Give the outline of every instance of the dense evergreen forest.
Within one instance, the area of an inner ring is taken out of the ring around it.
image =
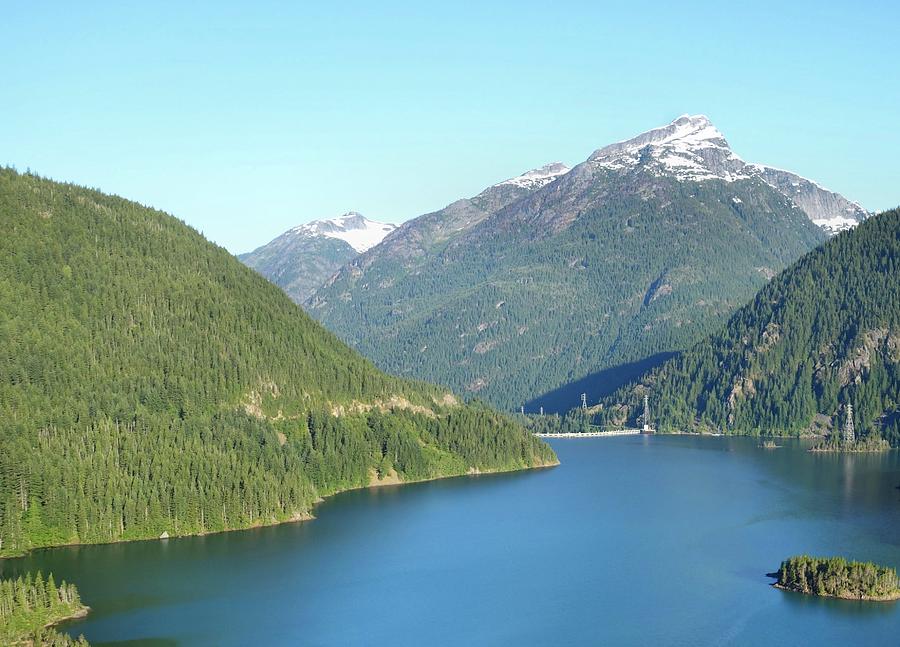
[[[5,227],[0,249],[0,555],[17,554],[34,547],[71,543],[104,542],[240,528],[305,517],[320,496],[367,484],[381,476],[411,480],[481,471],[516,469],[556,462],[552,450],[511,420],[483,406],[462,406],[444,389],[387,376],[308,317],[277,288],[175,218],[127,200],[5,169],[0,171],[0,213]]]
[[[86,646],[87,642],[82,638],[75,640],[48,627],[63,620],[85,613],[87,609],[82,603],[75,585],[62,582],[57,586],[52,575],[45,579],[41,573],[37,573],[33,578],[31,574],[13,579],[0,579],[0,645],[36,645],[42,647]]]
[[[900,444],[900,210],[890,210],[867,220],[854,229],[834,237],[773,279],[750,303],[736,312],[722,330],[610,397],[604,414],[607,421],[632,419],[641,412],[642,395],[649,391],[655,420],[662,430],[699,429],[761,434],[817,432],[825,434],[844,425],[848,402],[853,406],[857,437],[881,436],[895,446]]]
[[[777,585],[785,589],[813,595],[837,597],[851,599],[897,599],[900,595],[900,583],[895,569],[881,566],[870,562],[851,562],[839,557],[827,558],[810,557],[805,555],[784,560],[777,572]]]
[[[824,235],[805,214],[769,186],[756,180],[688,182],[637,172],[624,176],[598,174],[594,184],[571,195],[550,195],[547,212],[586,192],[593,196],[585,209],[571,215],[571,222],[555,225],[536,221],[544,213],[519,212],[514,202],[473,227],[419,249],[421,238],[412,236],[407,246],[399,249],[398,236],[355,260],[308,302],[309,312],[385,370],[442,384],[511,411],[549,391],[604,369],[645,359],[657,353],[684,350],[716,329],[776,273],[824,240]],[[579,402],[576,393],[569,406]]]
[[[571,410],[564,414],[535,415],[535,414],[516,415],[516,419],[533,433],[558,433],[562,434],[577,433],[585,433],[598,430],[594,423],[595,416],[590,412],[577,408]]]

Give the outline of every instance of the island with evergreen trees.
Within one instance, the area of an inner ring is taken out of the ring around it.
[[[869,562],[849,561],[841,557],[822,558],[803,555],[790,558],[782,562],[778,571],[772,575],[778,579],[773,586],[784,590],[819,596],[856,600],[890,601],[900,599],[900,589],[896,569]]]
[[[33,645],[45,647],[84,647],[89,644],[83,638],[73,639],[66,635],[55,631],[52,627],[60,622],[85,616],[89,610],[81,601],[77,588],[73,585],[64,581],[57,585],[51,573],[46,580],[40,572],[34,576],[30,574],[13,579],[0,579],[0,645]]]
[[[891,444],[879,436],[868,436],[852,441],[846,441],[837,437],[830,437],[810,447],[808,451],[813,452],[838,453],[865,453],[882,452],[891,450]]]
[[[832,433],[826,440],[811,447],[808,451],[815,452],[846,452],[855,453],[878,452],[886,451],[891,449],[890,444],[880,436],[872,434],[860,437],[856,435],[854,424],[852,404],[848,403],[846,407],[845,424],[841,434]]]

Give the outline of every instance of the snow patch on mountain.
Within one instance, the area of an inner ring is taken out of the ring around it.
[[[833,235],[852,228],[859,224],[859,221],[853,218],[849,217],[836,216],[829,219],[813,219],[812,222],[822,228],[831,235]]]
[[[555,180],[559,177],[567,173],[572,169],[560,162],[555,162],[543,166],[537,169],[533,169],[519,176],[508,179],[495,185],[495,186],[512,185],[531,190],[538,189]]]
[[[789,198],[809,215],[810,219],[830,235],[849,229],[868,217],[869,213],[857,203],[848,200],[839,194],[825,188],[816,182],[782,169],[751,163],[748,167],[763,180]]]
[[[356,212],[351,211],[337,218],[313,221],[293,228],[288,233],[309,236],[322,236],[344,241],[359,253],[364,252],[378,244],[390,233],[396,229],[396,225],[370,220]]]
[[[699,181],[709,179],[721,179],[732,181],[749,177],[742,169],[746,164],[731,151],[723,134],[703,115],[683,115],[668,125],[644,133],[634,138],[604,147],[594,152],[588,160],[597,167],[620,170],[643,165],[657,175],[671,175],[682,181]]]
[[[659,177],[673,177],[680,181],[723,180],[727,182],[750,179],[758,179],[768,184],[787,197],[808,215],[811,220],[831,235],[852,227],[869,215],[861,206],[796,174],[771,167],[747,163],[733,152],[723,134],[703,115],[683,115],[668,125],[645,132],[631,139],[609,145],[597,150],[588,158],[587,163],[598,169],[620,171],[638,168]]]

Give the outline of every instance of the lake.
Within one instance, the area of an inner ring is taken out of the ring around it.
[[[38,551],[23,559],[0,561],[3,575],[37,568],[76,583],[93,612],[85,619],[62,627],[74,636],[82,632],[94,645],[165,646],[326,645],[745,645],[889,645],[900,635],[900,604],[817,599],[773,589],[767,576],[787,556],[803,553],[841,555],[900,567],[900,452],[875,455],[810,454],[795,441],[778,450],[761,450],[753,439],[636,436],[553,441],[563,465],[555,468],[350,492],[333,497],[317,508],[315,521],[204,537]]]

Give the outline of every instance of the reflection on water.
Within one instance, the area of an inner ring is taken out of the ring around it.
[[[845,455],[809,453],[802,442],[785,440],[781,449],[763,450],[751,439],[647,436],[555,441],[563,465],[557,468],[358,491],[334,497],[318,508],[316,521],[205,537],[38,551],[21,560],[0,562],[3,574],[40,569],[77,583],[93,613],[65,628],[100,645],[310,645],[386,644],[396,645],[771,644],[893,644],[900,629],[900,604],[818,599],[775,590],[766,576],[786,557],[797,553],[838,554],[900,566],[900,457],[898,453]]]
[[[180,642],[171,639],[161,638],[148,638],[146,639],[138,639],[122,641],[117,641],[93,643],[94,647],[176,647]]]

